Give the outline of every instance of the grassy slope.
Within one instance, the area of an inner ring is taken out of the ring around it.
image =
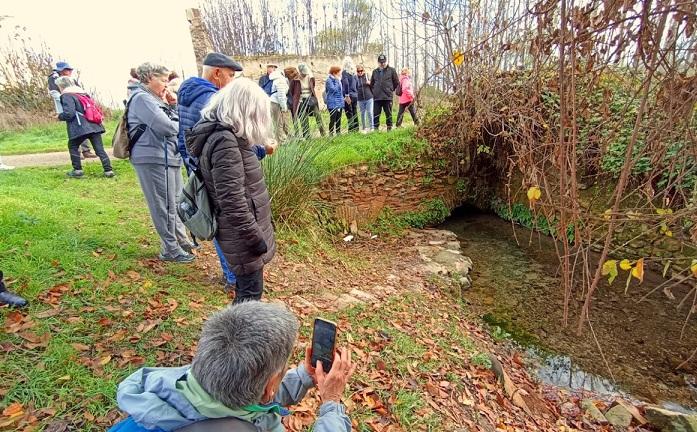
[[[86,411],[98,417],[113,408],[115,384],[130,368],[111,362],[100,364],[112,353],[134,350],[148,363],[156,362],[156,351],[148,348],[163,332],[176,333],[180,347],[188,348],[198,330],[185,325],[179,327],[173,320],[179,318],[189,319],[193,310],[189,308],[191,293],[198,292],[197,297],[205,297],[205,309],[222,305],[220,297],[206,296],[211,290],[190,288],[181,278],[188,269],[172,265],[160,276],[154,273],[157,269],[144,266],[141,260],[153,257],[159,249],[159,243],[150,226],[149,217],[133,172],[124,162],[117,162],[119,177],[111,181],[100,176],[96,166],[86,166],[88,179],[82,181],[66,180],[63,169],[28,169],[2,173],[0,187],[3,191],[3,204],[0,210],[0,268],[17,280],[10,286],[33,301],[29,313],[32,322],[25,331],[1,336],[3,343],[16,344],[39,335],[51,334],[47,347],[33,350],[13,349],[4,353],[0,366],[0,395],[40,407],[51,407],[64,415]],[[148,316],[165,321],[141,340],[129,341],[128,337],[137,333],[126,310],[115,309],[124,306],[140,318],[151,307],[144,298],[174,299],[180,306],[167,318],[151,310]],[[37,311],[46,311],[49,304],[60,308],[60,315],[41,318]],[[128,335],[123,340],[107,341],[107,337],[118,333],[122,329]],[[53,288],[54,294],[62,297],[55,303],[44,294]],[[0,313],[8,326],[8,309],[3,309]],[[70,344],[81,344],[88,347],[85,351]],[[164,351],[173,350],[175,346],[164,345]]]
[[[67,151],[67,133],[64,121],[30,128],[20,131],[4,131],[0,132],[0,155],[28,154],[35,153],[41,153],[63,151]],[[103,137],[105,147],[111,147],[111,142],[117,121],[113,119],[105,121],[104,125],[106,132]]]
[[[8,155],[40,153],[63,151],[67,151],[67,134],[64,122],[57,122],[38,126],[19,131],[0,131],[0,155]],[[111,119],[104,122],[106,132],[103,136],[105,147],[110,147],[113,134],[117,123],[117,119]],[[327,112],[323,112],[322,114],[325,130],[328,127],[329,117]],[[409,127],[413,124],[408,112],[405,116],[404,125]],[[345,133],[347,127],[346,116],[342,116],[342,129]],[[311,117],[310,122],[310,126],[313,133],[316,131],[315,122]],[[396,113],[397,105],[395,105],[395,111],[393,115],[396,122]],[[382,123],[384,128],[384,117]]]

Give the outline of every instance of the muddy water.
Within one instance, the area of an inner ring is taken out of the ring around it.
[[[556,276],[559,268],[553,241],[549,238],[519,227],[514,231],[510,223],[493,216],[463,210],[455,214],[440,227],[456,233],[460,239],[464,253],[473,260],[472,288],[464,295],[475,312],[495,327],[499,326],[520,342],[544,352],[537,369],[540,380],[576,389],[584,389],[602,393],[626,392],[636,398],[654,403],[679,404],[685,407],[697,408],[697,394],[691,390],[697,382],[697,359],[677,372],[676,368],[697,346],[697,317],[688,322],[682,340],[680,336],[687,310],[676,310],[678,301],[669,299],[659,291],[641,303],[636,301],[664,280],[658,273],[646,274],[643,284],[632,283],[628,295],[624,294],[625,284],[621,274],[611,287],[603,283],[594,298],[591,315],[596,341],[588,327],[580,337],[575,334],[576,324],[582,303],[579,294],[571,301],[569,327],[563,327],[563,290]],[[679,300],[687,293],[687,287],[672,290]],[[602,348],[603,360],[598,345]]]

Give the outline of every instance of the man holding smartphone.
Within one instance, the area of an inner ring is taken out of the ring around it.
[[[334,350],[330,371],[324,371],[323,361],[312,362],[312,346],[305,348],[305,361],[296,368],[287,370],[287,363],[293,351],[298,333],[299,323],[293,314],[283,304],[248,301],[228,307],[210,317],[204,326],[192,364],[184,367],[146,368],[138,370],[119,385],[117,396],[118,406],[130,416],[112,427],[109,432],[140,432],[158,430],[175,430],[179,432],[226,430],[241,432],[283,432],[282,416],[291,415],[285,407],[298,404],[312,387],[317,387],[322,402],[313,432],[351,432],[351,422],[340,399],[355,369],[349,349]]]

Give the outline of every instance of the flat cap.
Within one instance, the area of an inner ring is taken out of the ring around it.
[[[235,61],[231,58],[221,53],[210,53],[203,59],[203,65],[207,66],[227,68],[236,71],[242,71],[243,69],[242,65]]]

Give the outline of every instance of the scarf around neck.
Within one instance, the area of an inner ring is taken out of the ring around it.
[[[186,379],[178,381],[176,387],[196,409],[199,413],[208,418],[220,418],[233,417],[252,422],[259,417],[270,414],[275,415],[279,417],[288,415],[289,411],[281,406],[277,403],[261,404],[254,404],[234,409],[228,407],[216,400],[202,388],[190,371],[186,376]]]

